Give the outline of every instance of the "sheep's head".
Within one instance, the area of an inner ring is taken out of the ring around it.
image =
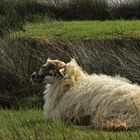
[[[64,73],[63,72],[66,66],[67,65],[63,62],[58,60],[52,60],[48,59],[46,63],[42,65],[38,72],[34,72],[31,76],[32,81],[35,83],[41,83],[52,84],[57,80],[61,79],[64,75]]]

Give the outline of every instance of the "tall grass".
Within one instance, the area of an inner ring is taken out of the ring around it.
[[[60,59],[66,62],[70,61],[71,58],[75,58],[79,64],[81,66],[89,73],[101,73],[109,75],[119,75],[127,78],[133,82],[140,84],[140,72],[139,74],[140,62],[139,56],[140,50],[139,48],[140,44],[140,40],[138,39],[125,38],[121,40],[120,39],[116,40],[67,40],[55,40],[49,41],[41,39],[33,39],[29,38],[29,39],[11,39],[6,40],[2,39],[0,42],[0,60],[1,64],[0,69],[0,86],[1,84],[0,93],[0,104],[4,106],[12,107],[16,108],[20,108],[21,104],[24,106],[33,107],[42,106],[43,102],[42,99],[44,87],[43,85],[39,85],[35,86],[31,85],[30,81],[30,77],[31,73],[37,70],[46,60],[49,57],[53,59]]]
[[[0,39],[0,64],[1,62],[0,71],[0,106],[10,107],[8,106],[10,106],[18,108],[23,104],[32,107],[36,101],[39,106],[40,102],[39,103],[40,99],[39,97],[43,94],[39,93],[41,86],[35,87],[31,85],[30,78],[31,73],[38,67],[35,66],[39,66],[42,61],[40,57],[41,54],[37,51],[34,50],[24,43],[25,42],[20,43],[17,41],[12,40],[8,39]]]

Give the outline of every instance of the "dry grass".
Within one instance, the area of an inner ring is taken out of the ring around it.
[[[43,86],[32,86],[30,82],[30,77],[31,73],[38,69],[46,60],[49,57],[53,59],[59,59],[68,62],[73,56],[78,61],[79,65],[83,67],[88,73],[103,73],[109,75],[114,75],[118,74],[122,76],[127,78],[133,82],[140,84],[140,72],[139,74],[140,62],[139,56],[140,50],[139,48],[140,44],[140,39],[128,38],[120,40],[76,40],[56,40],[48,41],[40,39],[33,39],[9,39],[7,40],[1,39],[0,44],[0,60],[1,64],[0,69],[0,86],[1,84],[0,93],[0,97],[1,105],[5,105],[4,104],[18,108],[20,104],[27,104],[27,106],[36,106],[41,105],[40,99],[42,99],[42,94]]]

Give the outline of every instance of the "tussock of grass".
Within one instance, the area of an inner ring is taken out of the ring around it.
[[[111,38],[130,37],[139,37],[140,35],[140,21],[136,20],[126,21],[122,20],[110,21],[73,21],[69,22],[65,21],[48,21],[48,20],[41,23],[27,23],[24,27],[24,31],[13,33],[15,35],[23,37],[42,38],[57,38],[55,37],[62,38],[98,38],[96,39]]]
[[[127,140],[132,139],[130,140],[135,140],[139,139],[140,134],[140,130],[126,131],[111,132],[99,130],[90,129],[78,128],[73,126],[69,126],[61,122],[46,122],[43,116],[42,110],[21,110],[17,111],[9,110],[0,110],[0,139],[3,140],[13,140],[18,139],[27,140],[34,140],[38,139],[43,140],[47,139],[52,140],[66,140],[64,139],[71,140],[86,140],[84,139],[93,140],[112,140],[110,139],[116,140],[114,139],[121,140]]]

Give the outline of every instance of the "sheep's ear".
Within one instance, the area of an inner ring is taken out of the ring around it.
[[[64,68],[66,65],[64,62],[59,62],[58,61],[57,66],[59,70]]]
[[[71,58],[71,61],[69,62],[76,64],[77,64],[77,62],[75,58]]]
[[[59,70],[59,72],[64,78],[65,73],[64,75],[65,68],[63,68]]]
[[[50,58],[48,58],[46,62],[46,64],[49,60],[50,62]]]
[[[72,58],[71,60],[72,62],[76,62],[75,58]]]
[[[63,77],[64,75],[64,73],[66,65],[64,62],[59,63],[57,64],[59,72]]]

